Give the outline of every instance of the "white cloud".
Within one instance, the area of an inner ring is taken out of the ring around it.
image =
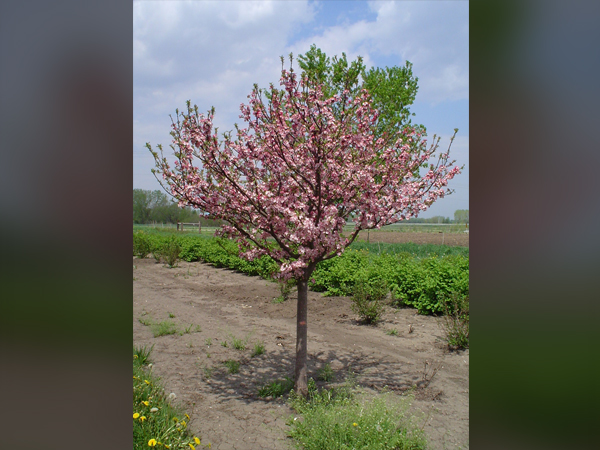
[[[344,2],[324,4],[302,1],[174,1],[152,2],[135,1],[134,6],[134,186],[150,190],[158,187],[150,172],[154,160],[144,146],[148,141],[155,145],[162,142],[168,151],[170,124],[169,114],[175,115],[175,108],[183,109],[188,98],[204,112],[212,106],[216,108],[215,124],[222,131],[233,129],[233,122],[239,122],[239,104],[246,101],[254,83],[266,88],[270,82],[278,83],[281,66],[279,55],[305,53],[313,42],[330,56],[346,53],[350,62],[361,54],[366,65],[402,65],[407,58],[414,64],[414,73],[419,79],[418,101],[434,104],[468,99],[468,2],[387,1],[364,4],[354,3],[352,10],[344,10]],[[461,142],[458,137],[453,147],[455,157],[462,163],[468,162],[468,138]],[[466,183],[468,195],[468,176],[461,175],[461,190]],[[372,13],[359,17],[357,11],[365,12],[367,6]],[[322,24],[319,14],[331,14]]]
[[[360,20],[350,25],[331,26],[322,32],[306,38],[294,45],[295,53],[306,51],[313,42],[329,55],[339,55],[344,51],[350,60],[354,59],[359,55],[363,56],[367,66],[373,65],[379,56],[392,57],[397,65],[403,65],[403,61],[408,60],[413,63],[413,72],[419,79],[419,99],[435,104],[442,101],[468,99],[468,2],[436,2],[423,1],[413,2],[403,1],[397,2],[386,1],[382,2],[369,2],[370,9],[378,14],[375,21]]]

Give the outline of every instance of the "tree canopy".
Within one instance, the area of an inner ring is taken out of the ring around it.
[[[340,255],[362,230],[377,228],[416,216],[450,191],[446,185],[461,169],[449,160],[449,150],[436,156],[439,139],[428,145],[420,127],[382,128],[381,114],[375,107],[367,89],[333,91],[318,75],[312,80],[308,74],[299,78],[294,71],[282,69],[279,90],[272,86],[267,94],[256,86],[249,96],[249,103],[240,105],[241,117],[247,124],[246,128],[236,127],[236,136],[226,132],[221,139],[213,126],[214,108],[203,114],[188,100],[186,112],[178,113],[172,124],[174,167],[167,161],[161,145],[156,152],[147,144],[155,159],[157,178],[179,202],[179,206],[192,206],[228,223],[220,231],[220,235],[236,240],[240,245],[241,256],[250,260],[266,254],[281,265],[279,276],[283,279],[294,278],[298,284],[296,392],[306,394],[307,387],[307,283],[318,262]],[[344,226],[351,217],[355,223],[350,231],[344,233]]]
[[[348,62],[345,52],[341,57],[335,56],[331,59],[320,49],[313,44],[308,52],[298,56],[298,63],[303,72],[308,78],[309,82],[321,85],[326,99],[336,95],[340,96],[347,90],[351,99],[360,93],[363,88],[369,92],[372,106],[380,112],[374,131],[377,137],[385,137],[387,144],[395,140],[396,131],[411,125],[411,118],[415,114],[410,112],[410,106],[414,103],[418,90],[418,78],[413,75],[411,62],[406,61],[404,66],[400,67],[371,68],[367,70],[360,55],[355,61]],[[423,135],[426,128],[421,125],[414,125]]]

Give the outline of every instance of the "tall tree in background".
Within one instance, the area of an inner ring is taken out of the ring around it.
[[[457,223],[468,223],[469,221],[469,210],[456,210],[454,213],[454,221]]]
[[[418,129],[407,126],[381,137],[379,115],[366,90],[331,92],[323,80],[304,77],[299,81],[293,70],[282,70],[279,91],[272,84],[265,101],[257,85],[249,96],[249,104],[241,106],[241,118],[248,124],[247,128],[236,127],[236,139],[226,132],[221,140],[213,127],[214,107],[205,116],[188,102],[186,112],[177,115],[172,125],[173,148],[176,159],[172,169],[159,144],[160,154],[147,144],[155,159],[156,169],[152,170],[181,205],[193,206],[229,223],[220,230],[220,235],[236,240],[240,246],[240,256],[250,260],[266,254],[280,264],[279,276],[283,279],[295,278],[298,287],[295,391],[304,396],[307,392],[307,299],[308,283],[318,262],[340,255],[362,230],[376,228],[414,216],[425,210],[437,199],[448,193],[447,184],[461,169],[449,161],[449,151],[440,154],[433,165],[437,143],[427,146]],[[342,229],[350,217],[354,217],[355,227],[345,235]],[[426,165],[428,169],[422,176],[419,169]]]
[[[198,213],[188,208],[179,208],[177,203],[172,202],[164,192],[157,190],[152,191],[139,189],[133,189],[133,223],[138,224],[156,223],[199,222]]]
[[[421,125],[411,125],[411,118],[415,114],[410,112],[409,108],[415,100],[418,89],[418,78],[413,75],[411,63],[407,61],[403,67],[372,68],[367,70],[363,62],[363,58],[359,56],[356,61],[348,62],[345,52],[341,57],[335,56],[331,59],[321,50],[313,44],[308,52],[298,56],[298,64],[311,83],[317,83],[323,86],[323,92],[326,98],[348,91],[348,98],[352,99],[361,93],[361,89],[366,89],[370,94],[372,106],[380,112],[374,130],[375,135],[384,139],[387,145],[392,145],[396,139],[396,132],[406,127],[418,129],[421,135],[425,135],[425,127]],[[344,102],[334,106],[334,113],[339,114],[345,107]]]

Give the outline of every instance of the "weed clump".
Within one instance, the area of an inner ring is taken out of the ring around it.
[[[383,302],[389,291],[386,281],[380,279],[369,281],[362,279],[355,286],[351,304],[352,311],[359,315],[361,319],[368,324],[374,324],[380,320],[384,310]]]
[[[441,326],[444,332],[446,342],[451,350],[457,350],[464,349],[469,347],[469,297],[455,293],[445,298],[442,305],[444,314],[441,322]]]
[[[405,402],[392,402],[388,396],[384,395],[369,399],[359,398],[349,386],[343,386],[338,388],[318,390],[314,381],[310,379],[308,383],[308,397],[304,398],[290,393],[290,405],[301,417],[293,417],[287,422],[291,429],[289,434],[304,450],[333,450],[354,448],[391,450],[400,449],[420,450],[427,448],[423,432],[412,423],[407,411],[409,405]]]

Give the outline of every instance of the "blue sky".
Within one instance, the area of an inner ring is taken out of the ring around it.
[[[466,169],[449,184],[456,192],[440,200],[419,217],[440,215],[452,218],[456,209],[469,209],[468,158],[469,143],[468,132],[469,95],[468,60],[468,1],[264,1],[134,1],[134,112],[133,187],[152,190],[161,188],[150,171],[155,165],[144,143],[161,144],[170,151],[170,115],[174,115],[176,108],[183,109],[188,98],[203,111],[216,107],[215,124],[222,131],[233,129],[233,123],[239,123],[239,104],[246,101],[254,83],[262,87],[278,82],[281,66],[279,56],[304,54],[313,43],[331,57],[345,52],[350,61],[361,55],[368,67],[402,66],[406,60],[413,62],[413,72],[419,79],[419,90],[412,110],[416,115],[412,121],[426,125],[430,138],[435,134],[441,136],[440,150],[446,150],[454,128],[460,128],[450,154]]]

